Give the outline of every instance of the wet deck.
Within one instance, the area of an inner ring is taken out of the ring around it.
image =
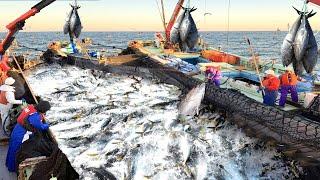
[[[0,134],[0,180],[16,180],[17,178],[16,173],[10,173],[5,165],[7,152],[8,148],[8,146],[5,142],[4,144],[3,141],[7,137],[3,135],[3,131],[1,127]]]

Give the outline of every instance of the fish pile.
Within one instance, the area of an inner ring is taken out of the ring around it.
[[[63,29],[64,34],[69,34],[69,36],[72,43],[74,38],[78,38],[80,36],[82,28],[83,28],[81,22],[78,12],[78,9],[81,7],[76,5],[71,5],[72,9],[68,15]]]
[[[178,105],[181,93],[177,87],[160,83],[156,80],[147,78],[115,75],[97,71],[80,69],[68,66],[51,65],[39,67],[28,74],[28,79],[36,94],[51,102],[52,108],[47,114],[47,119],[62,151],[66,154],[72,165],[80,175],[80,179],[173,179],[275,179],[293,179],[294,175],[290,171],[290,166],[286,164],[275,150],[264,145],[257,140],[248,137],[233,125],[223,124],[223,119],[209,107],[201,108],[199,115],[184,122],[178,120]],[[193,91],[192,95],[202,91],[201,85],[199,91]]]
[[[165,65],[171,67],[172,67],[182,72],[187,74],[190,73],[198,73],[199,71],[199,69],[194,65],[182,60],[183,59],[172,57],[162,57],[168,61],[169,62]]]
[[[308,19],[316,14],[312,12],[308,13],[302,12],[296,9],[295,9],[299,15],[297,19],[290,29],[284,40],[282,45],[281,50],[282,61],[284,66],[289,66],[292,62],[294,70],[297,75],[302,75],[305,69],[306,73],[311,73],[314,69],[317,63],[318,55],[318,46],[314,35]]]
[[[191,8],[183,8],[184,12],[179,16],[172,29],[170,33],[170,42],[174,44],[179,44],[179,46],[182,51],[186,51],[188,47],[190,49],[188,50],[193,50],[198,41],[199,35],[198,30],[195,23],[193,18],[192,17],[191,12],[195,11],[197,9]]]

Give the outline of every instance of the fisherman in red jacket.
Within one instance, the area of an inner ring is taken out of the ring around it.
[[[289,70],[286,70],[286,72],[280,76],[281,86],[281,95],[279,103],[279,107],[280,106],[284,107],[285,105],[288,93],[290,93],[292,101],[298,103],[298,97],[297,88],[298,78],[295,73]]]
[[[280,81],[275,75],[274,71],[272,70],[268,70],[264,73],[266,73],[266,76],[263,81],[262,84],[264,88],[265,95],[264,96],[263,103],[270,106],[274,106],[278,95],[279,85],[280,87]]]

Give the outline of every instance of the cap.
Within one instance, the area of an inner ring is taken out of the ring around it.
[[[36,106],[37,111],[41,113],[46,113],[49,109],[50,111],[51,106],[49,102],[47,101],[40,101]]]
[[[11,78],[13,77],[9,77],[5,80],[5,84],[11,86],[9,85],[13,85],[15,83],[15,79]]]
[[[275,72],[273,70],[269,69],[270,70],[265,71],[265,74],[270,75],[275,75]]]

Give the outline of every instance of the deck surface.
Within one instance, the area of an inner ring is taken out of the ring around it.
[[[17,178],[16,173],[10,173],[5,165],[7,152],[8,148],[8,145],[1,145],[0,143],[0,180],[16,180]],[[1,127],[0,130],[0,139],[6,138],[7,137],[3,135],[3,131]],[[0,121],[1,123],[1,119]]]

